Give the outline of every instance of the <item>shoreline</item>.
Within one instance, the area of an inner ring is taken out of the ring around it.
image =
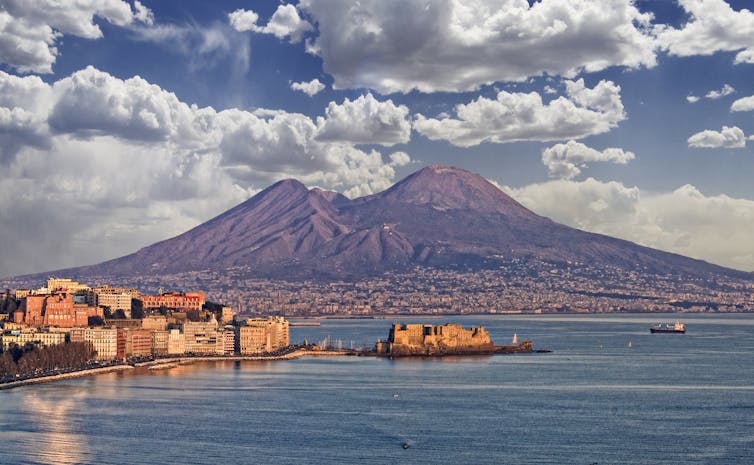
[[[267,361],[292,360],[308,356],[351,356],[355,354],[351,351],[344,350],[336,351],[317,351],[305,349],[300,349],[286,354],[270,356],[239,355],[227,356],[206,356],[165,358],[151,361],[87,369],[61,374],[40,377],[4,383],[0,383],[0,390],[7,390],[23,386],[53,382],[115,372],[129,371],[138,368],[144,368],[152,370],[168,369],[183,365],[189,365],[204,362],[233,361]]]
[[[83,377],[121,371],[128,371],[134,369],[134,366],[128,364],[123,365],[117,365],[106,367],[87,369],[61,374],[33,378],[5,383],[0,384],[0,390],[6,390],[29,385],[39,384],[52,382]]]

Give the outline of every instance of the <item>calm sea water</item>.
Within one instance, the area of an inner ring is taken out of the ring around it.
[[[675,464],[679,463],[754,464],[754,316],[736,315],[681,316],[689,332],[685,335],[649,335],[649,324],[674,316],[573,316],[533,316],[457,317],[446,319],[466,326],[484,324],[497,343],[508,343],[513,334],[533,340],[536,347],[552,349],[553,354],[400,360],[348,357],[269,362],[207,363],[161,371],[109,374],[0,392],[0,463],[185,464],[253,463],[263,464],[398,463],[437,464]],[[342,339],[343,346],[369,344],[386,335],[391,320],[329,320],[314,328],[292,328],[292,340]],[[438,319],[411,319],[438,324]]]

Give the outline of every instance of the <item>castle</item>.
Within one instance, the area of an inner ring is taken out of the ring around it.
[[[393,324],[390,330],[388,339],[384,341],[378,341],[375,347],[377,354],[392,356],[417,355],[429,355],[491,353],[495,351],[495,347],[491,340],[488,332],[481,326],[477,328],[465,329],[460,325],[454,324],[447,324],[438,326],[419,324]]]

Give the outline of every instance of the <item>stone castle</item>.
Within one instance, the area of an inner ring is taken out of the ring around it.
[[[488,332],[481,326],[477,328],[465,329],[460,325],[454,324],[447,324],[439,326],[420,324],[393,324],[390,330],[388,339],[384,341],[378,341],[376,345],[377,354],[389,356],[462,354],[485,353],[495,352],[495,347],[491,340]]]

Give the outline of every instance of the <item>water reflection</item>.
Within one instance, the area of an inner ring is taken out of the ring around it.
[[[81,410],[83,398],[86,394],[84,390],[77,389],[65,397],[46,398],[38,393],[31,390],[23,399],[22,405],[29,419],[36,427],[36,433],[26,445],[25,455],[33,462],[55,465],[63,465],[83,463],[87,447],[86,436],[73,432],[72,426],[71,413]]]

